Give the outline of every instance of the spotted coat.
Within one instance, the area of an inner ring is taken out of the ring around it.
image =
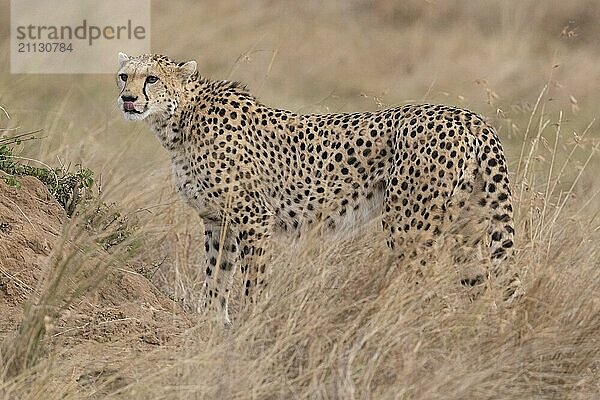
[[[413,104],[372,112],[304,115],[263,105],[242,85],[236,82],[206,79],[197,75],[195,62],[178,63],[159,55],[128,56],[120,54],[121,67],[117,79],[120,90],[119,103],[126,117],[135,120],[146,120],[160,142],[170,152],[177,190],[202,218],[205,226],[206,284],[208,302],[217,297],[227,313],[228,288],[236,268],[243,273],[247,295],[262,281],[265,265],[265,248],[269,238],[281,231],[303,232],[318,223],[334,228],[341,225],[356,226],[368,218],[379,216],[388,237],[387,244],[397,257],[413,259],[426,251],[441,234],[452,229],[452,223],[475,215],[483,235],[470,237],[472,244],[482,241],[489,249],[489,257],[494,260],[504,259],[513,248],[513,213],[506,160],[496,132],[482,117],[467,110],[443,105]]]

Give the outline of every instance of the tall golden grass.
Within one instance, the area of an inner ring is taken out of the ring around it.
[[[154,2],[153,48],[176,57],[198,59],[202,70],[211,76],[244,80],[268,103],[303,111],[370,109],[408,100],[444,102],[471,107],[490,116],[499,128],[512,169],[517,224],[516,255],[509,268],[519,272],[526,293],[509,308],[502,301],[503,287],[492,280],[484,288],[466,289],[458,283],[463,272],[478,265],[457,265],[448,252],[440,252],[425,280],[414,286],[411,273],[388,254],[377,220],[349,238],[310,237],[292,246],[276,243],[267,292],[253,308],[236,312],[234,328],[226,331],[211,315],[197,315],[197,324],[172,345],[158,346],[155,351],[97,360],[114,368],[107,378],[91,388],[78,385],[70,376],[63,349],[43,346],[44,312],[27,312],[21,330],[3,344],[11,350],[12,367],[0,376],[0,394],[6,398],[73,399],[83,398],[256,399],[398,399],[597,398],[600,392],[600,249],[597,112],[600,52],[597,47],[599,6],[595,1],[381,1],[369,2],[199,2]],[[101,175],[103,197],[121,203],[124,212],[138,215],[140,228],[133,239],[142,245],[142,254],[126,260],[119,258],[119,268],[169,258],[153,277],[154,284],[189,306],[198,301],[202,251],[200,222],[175,198],[168,175],[168,160],[143,126],[125,124],[113,106],[112,77],[60,77],[12,76],[1,74],[0,104],[12,113],[5,126],[45,127],[48,138],[21,151],[45,161],[83,162]],[[54,261],[37,302],[58,305],[54,312],[60,313],[82,289],[93,288],[98,276],[74,286],[70,276],[91,266],[109,275],[115,259],[99,260],[97,250],[73,253],[68,245]],[[82,248],[68,231],[62,240],[75,240],[74,248]]]
[[[551,165],[555,173],[534,171],[539,150],[533,145],[524,148],[523,173],[515,183],[518,214],[518,251],[509,268],[520,273],[526,290],[522,298],[508,308],[503,301],[503,288],[492,281],[476,295],[459,284],[460,273],[468,266],[455,264],[449,252],[441,252],[426,279],[416,286],[410,272],[389,257],[377,221],[363,228],[363,234],[347,238],[316,238],[279,251],[271,266],[268,292],[254,307],[237,313],[234,328],[225,331],[217,320],[199,316],[198,326],[187,333],[183,345],[163,348],[129,359],[95,391],[110,398],[471,398],[594,398],[598,393],[600,358],[600,304],[597,291],[600,287],[597,205],[591,196],[584,202],[573,201],[574,191],[559,191],[561,163]],[[59,382],[61,363],[47,356],[43,361],[22,366],[17,376],[6,376],[2,387],[6,396],[37,398],[79,398],[87,394]],[[66,262],[53,266],[58,281],[68,281],[84,261],[67,257]],[[53,289],[61,286],[55,283],[42,292],[42,304],[63,304],[71,291]],[[12,343],[20,345],[37,341],[38,330],[22,329]],[[180,237],[193,234],[177,225],[166,237],[177,237],[181,254],[188,250]],[[24,327],[42,324],[49,313],[27,313]],[[112,388],[111,384],[122,374],[136,377],[131,383]],[[553,129],[559,140],[561,127],[559,119]],[[38,350],[28,346],[27,360]],[[97,259],[93,253],[85,252],[90,263]]]

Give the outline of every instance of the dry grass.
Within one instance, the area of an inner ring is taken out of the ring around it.
[[[462,271],[473,266],[455,265],[446,251],[439,254],[425,281],[415,286],[410,272],[389,258],[376,221],[349,238],[310,238],[296,245],[276,244],[268,293],[251,312],[238,314],[234,328],[226,331],[208,316],[197,316],[199,322],[178,343],[122,359],[97,361],[117,365],[108,377],[91,389],[66,378],[64,349],[37,350],[25,344],[35,343],[41,329],[23,329],[13,340],[27,361],[0,381],[0,393],[7,398],[61,398],[270,399],[291,398],[396,399],[597,398],[600,392],[600,246],[598,159],[599,124],[593,118],[597,114],[600,53],[598,46],[600,7],[595,1],[421,1],[358,1],[346,2],[201,2],[185,13],[188,2],[154,2],[153,48],[175,57],[198,58],[201,70],[212,76],[244,80],[267,103],[302,111],[371,109],[411,99],[450,103],[473,108],[491,117],[498,128],[510,160],[517,211],[517,253],[509,268],[520,271],[526,292],[522,299],[510,308],[503,305],[501,285],[491,281],[481,295],[468,291],[457,283]],[[198,221],[174,196],[168,176],[168,160],[143,126],[123,123],[113,105],[112,77],[84,76],[12,76],[1,74],[0,105],[13,115],[4,125],[46,129],[47,140],[23,148],[24,154],[49,162],[83,162],[101,174],[104,197],[122,203],[124,212],[139,216],[143,262],[158,264],[152,280],[173,297],[193,304],[198,295],[201,232]],[[54,290],[49,285],[39,294],[53,304],[68,304],[75,288]],[[28,313],[24,327],[43,324],[44,313]],[[61,99],[48,105],[48,98]],[[140,257],[128,261],[135,266]]]

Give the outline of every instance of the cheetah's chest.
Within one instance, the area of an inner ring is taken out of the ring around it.
[[[172,174],[178,194],[190,205],[196,209],[202,218],[215,218],[220,212],[223,207],[219,200],[214,193],[214,180],[209,179],[208,174],[199,174],[196,166],[186,155],[172,155]]]

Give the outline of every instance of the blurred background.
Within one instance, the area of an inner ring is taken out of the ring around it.
[[[555,122],[561,110],[566,136],[583,131],[591,123],[587,137],[598,137],[599,123],[595,122],[600,96],[600,2],[593,0],[484,0],[404,0],[294,1],[256,0],[182,1],[152,1],[152,50],[179,60],[196,59],[202,74],[212,78],[242,81],[266,104],[301,112],[337,112],[376,109],[411,102],[445,103],[470,108],[485,115],[498,127],[512,166],[516,162],[533,107],[545,86],[542,102],[545,117]],[[10,75],[8,54],[9,2],[2,0],[0,11],[3,22],[0,33],[0,104],[10,115],[10,121],[3,114],[3,127],[19,127],[21,132],[43,128],[45,140],[28,143],[22,151],[27,155],[47,162],[82,163],[101,174],[105,189],[119,182],[143,188],[168,175],[168,159],[143,123],[125,123],[115,105],[116,91],[114,77],[109,75]]]

